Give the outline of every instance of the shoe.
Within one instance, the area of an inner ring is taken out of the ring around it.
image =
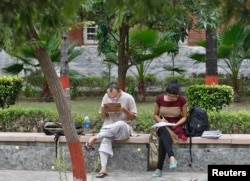
[[[108,176],[108,174],[103,172],[99,172],[96,176],[96,178],[103,178],[107,176]]]
[[[176,168],[177,166],[177,161],[176,160],[171,163],[169,163],[169,168],[171,169],[172,168]]]
[[[90,145],[87,141],[84,146],[85,150],[88,151],[94,151],[96,149],[91,146],[93,145]]]
[[[161,177],[162,176],[162,172],[155,172],[151,175],[154,177]]]

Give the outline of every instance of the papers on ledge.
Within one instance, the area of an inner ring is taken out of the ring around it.
[[[206,138],[215,139],[219,138],[222,134],[220,130],[212,130],[210,131],[204,131],[201,136],[202,138]]]
[[[152,127],[153,128],[157,128],[167,126],[175,126],[176,124],[175,123],[163,122],[157,122],[159,123],[155,123]]]

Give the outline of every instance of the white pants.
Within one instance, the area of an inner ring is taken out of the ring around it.
[[[113,156],[112,141],[115,140],[125,140],[129,138],[131,134],[132,129],[130,125],[123,121],[118,121],[111,124],[105,125],[101,128],[100,132],[96,135],[96,138],[100,140],[101,139],[100,147],[99,148],[99,152],[103,152],[108,154],[111,158]]]

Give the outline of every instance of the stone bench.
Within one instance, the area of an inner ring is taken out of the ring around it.
[[[16,169],[39,170],[49,170],[54,167],[55,163],[56,151],[56,146],[53,135],[48,136],[43,133],[32,133],[10,132],[0,132],[0,152],[2,154],[0,158],[0,167],[4,169]],[[114,153],[113,157],[109,159],[109,169],[140,170],[147,171],[149,160],[148,162],[150,135],[148,134],[138,134],[138,135],[131,137],[127,140],[119,141],[114,141],[113,147]],[[82,144],[87,168],[88,171],[93,171],[96,163],[99,167],[99,155],[98,151],[92,152],[86,152],[84,149],[84,143],[87,142],[92,135],[79,135],[79,139]],[[64,152],[66,159],[66,163],[71,170],[71,167],[68,149],[65,136],[60,136],[59,141],[59,146],[60,150],[62,150],[59,154]],[[94,146],[97,150],[99,146],[99,141]]]
[[[178,160],[178,170],[193,171],[203,171],[207,172],[207,165],[223,165],[227,164],[238,165],[244,165],[250,163],[249,153],[250,149],[250,134],[224,134],[218,139],[211,139],[196,137],[192,137],[192,167],[190,167],[190,157],[189,144],[189,140],[185,141],[179,140],[178,144],[174,145],[175,154]]]
[[[248,156],[250,148],[250,134],[224,134],[218,139],[209,139],[197,137],[192,138],[192,159],[193,157],[192,168],[190,165],[189,140],[185,141],[181,140],[173,146],[176,157],[178,161],[178,167],[172,171],[207,171],[207,165],[218,164],[249,164],[250,160]],[[0,151],[1,155],[0,160],[0,167],[3,169],[16,169],[39,170],[49,170],[53,168],[55,164],[55,147],[54,136],[48,136],[43,133],[30,133],[8,132],[0,132]],[[139,134],[136,136],[131,137],[127,140],[121,141],[114,141],[113,147],[114,149],[114,157],[110,158],[108,167],[112,170],[118,169],[131,170],[142,170],[142,171],[154,169],[157,159],[156,152],[157,144],[156,140],[152,140],[150,134]],[[84,151],[85,159],[88,171],[93,171],[100,168],[95,168],[95,164],[99,165],[98,152],[89,153]],[[70,160],[66,140],[62,135],[59,139],[60,154],[65,154],[65,161],[69,169],[71,169]],[[92,136],[90,135],[79,136],[80,141],[83,145]],[[94,146],[97,149],[99,145],[98,141]],[[167,165],[166,168],[168,170]]]

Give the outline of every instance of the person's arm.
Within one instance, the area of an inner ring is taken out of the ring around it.
[[[187,117],[187,104],[186,104],[184,105],[183,105],[181,109],[182,115],[181,119],[175,123],[177,124],[172,128],[183,125],[186,121]]]
[[[121,111],[125,113],[129,120],[133,121],[136,117],[136,115],[132,112],[131,112],[125,107],[121,107]]]
[[[101,113],[100,113],[102,118],[105,119],[109,116],[107,112],[105,111],[104,107],[99,108],[101,109]]]
[[[102,118],[105,120],[109,115],[105,110],[104,105],[105,102],[107,102],[107,94],[105,94],[102,99],[101,106],[99,112]]]
[[[159,116],[160,110],[160,108],[158,104],[156,103],[155,102],[154,111],[153,117],[156,122],[161,122],[165,120],[163,117],[163,119]]]

